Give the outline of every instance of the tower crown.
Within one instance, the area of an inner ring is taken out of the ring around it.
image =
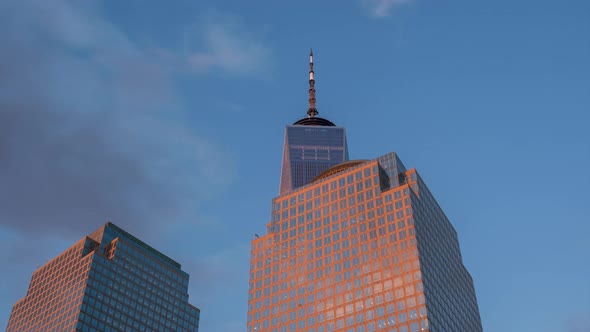
[[[316,107],[315,86],[315,79],[313,57],[313,52],[310,48],[309,61],[309,92],[308,100],[309,106],[307,112],[308,117],[299,120],[294,123],[294,125],[302,125],[325,126],[335,126],[335,124],[328,120],[323,118],[317,117],[318,111]]]
[[[343,162],[348,161],[348,150],[347,146],[345,128],[337,126],[329,120],[317,116],[318,112],[315,106],[315,82],[313,66],[313,53],[310,49],[309,60],[310,64],[309,79],[309,106],[306,117],[300,119],[293,124],[286,126],[280,186],[279,191],[281,195],[311,183],[313,179],[328,169]]]
[[[310,65],[309,76],[309,99],[308,97],[309,107],[307,113],[310,118],[311,118],[315,117],[318,113],[318,112],[316,108],[315,87],[315,82],[313,65],[313,52],[311,48],[310,50],[310,60],[309,67]]]

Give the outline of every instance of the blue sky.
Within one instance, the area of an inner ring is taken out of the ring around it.
[[[351,158],[372,158],[396,150],[408,168],[417,168],[459,233],[464,262],[474,279],[485,331],[583,332],[590,323],[590,129],[590,3],[586,1],[351,0],[347,1],[75,1],[7,0],[0,3],[0,250],[0,326],[6,326],[12,304],[25,295],[32,271],[108,220],[117,224],[181,263],[191,276],[190,301],[202,309],[202,331],[233,332],[245,330],[250,241],[254,233],[264,233],[272,198],[278,191],[284,127],[305,115],[307,107],[308,48],[314,47],[319,115],[347,128]]]

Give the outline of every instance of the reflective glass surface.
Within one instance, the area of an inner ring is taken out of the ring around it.
[[[198,331],[199,310],[188,303],[188,274],[182,271],[179,264],[113,224],[107,224],[34,272],[26,297],[14,305],[6,331]]]
[[[309,183],[322,172],[333,166],[348,160],[348,154],[346,140],[345,129],[341,127],[298,125],[286,126],[281,178],[280,191],[281,194],[285,193]]]

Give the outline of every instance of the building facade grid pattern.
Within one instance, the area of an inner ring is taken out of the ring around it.
[[[180,265],[111,223],[107,223],[104,227],[91,234],[39,269],[34,274],[26,296],[14,306],[6,331],[198,331],[200,310],[188,303],[188,274],[180,269]]]
[[[416,233],[431,228],[429,236],[446,235],[438,229],[430,227],[442,216],[427,212],[439,207],[426,189],[420,190],[415,170],[406,171],[396,154],[391,153],[279,196],[273,200],[271,218],[266,235],[252,241],[247,327],[247,332],[260,331],[280,332],[295,331],[321,332],[334,331],[357,332],[482,331],[471,279],[462,264],[456,235],[436,240],[449,247],[446,254],[432,253],[428,243],[431,239]],[[450,277],[441,282],[436,276],[438,272],[423,271],[430,268],[429,264],[444,265],[449,256],[455,257],[451,268],[459,268],[462,279],[455,280]],[[445,291],[444,287],[453,282],[458,292]],[[450,322],[459,317],[465,322]],[[428,197],[423,203],[421,194]],[[431,279],[424,280],[426,273]]]

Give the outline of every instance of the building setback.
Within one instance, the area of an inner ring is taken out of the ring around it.
[[[302,331],[315,332],[343,331],[348,332],[416,332],[421,331],[476,332],[483,331],[472,278],[463,264],[456,231],[415,169],[407,169],[394,151],[375,159],[344,161],[325,170],[311,167],[306,182],[284,189],[283,182],[286,168],[284,156],[280,195],[272,200],[271,220],[267,225],[267,234],[253,239],[251,247],[247,332],[267,331],[272,332]],[[301,132],[338,128],[330,121],[316,117],[313,66],[310,72],[310,110],[307,117],[287,127],[287,133],[295,128]],[[313,150],[313,142],[309,141],[299,149]],[[320,139],[317,150],[326,145]],[[285,151],[291,148],[285,140]]]
[[[198,331],[200,310],[188,303],[188,274],[182,270],[179,264],[115,225],[109,222],[36,270],[33,274],[26,296],[13,306],[6,332],[41,331]]]

